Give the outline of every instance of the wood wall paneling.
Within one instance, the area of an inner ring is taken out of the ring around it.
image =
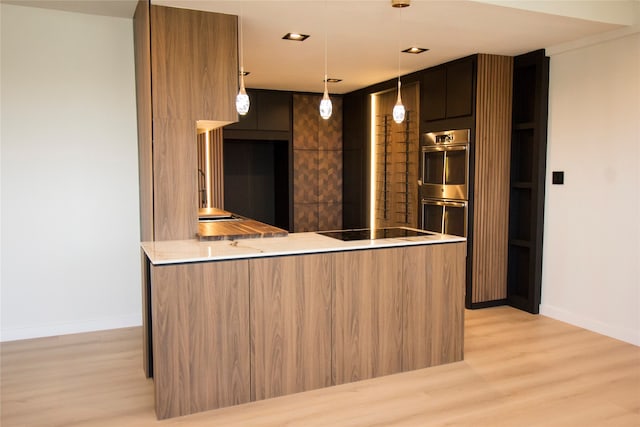
[[[401,266],[404,253],[401,249],[380,249],[376,250],[344,252],[336,255],[335,279],[336,283],[334,318],[334,344],[333,367],[334,383],[339,384],[396,373],[402,371],[402,305]]]
[[[421,246],[403,250],[403,371],[413,370],[463,360],[465,267],[466,242],[453,244]]]
[[[152,144],[151,68],[150,43],[150,26],[149,5],[147,1],[140,0],[137,5],[133,19],[134,31],[135,59],[138,141],[140,220],[140,241],[154,241],[153,204],[153,169]]]
[[[294,208],[293,223],[293,230],[297,232],[342,229],[342,200],[343,196],[342,183],[343,174],[342,131],[342,97],[332,96],[333,112],[331,117],[326,120],[321,118],[318,112],[318,106],[321,99],[321,95],[294,94],[293,99],[293,204]]]
[[[197,140],[195,122],[187,119],[166,119],[154,118],[154,210],[155,240],[178,240],[195,238],[197,233],[198,187],[197,180]]]
[[[512,57],[480,54],[478,57],[477,80],[474,195],[472,282],[472,290],[471,303],[477,303],[501,300],[506,298],[506,285],[508,246],[508,229],[510,161],[511,115],[513,61]]]
[[[249,282],[247,260],[156,266],[151,269],[153,311],[153,340],[156,413],[159,419],[174,417],[221,407],[248,402],[250,397],[249,383],[250,353],[248,329],[249,325]]]
[[[259,400],[328,386],[332,385],[331,368],[331,308],[333,281],[333,254],[313,255],[271,258],[250,260],[251,282],[250,288],[251,326],[251,400]]]

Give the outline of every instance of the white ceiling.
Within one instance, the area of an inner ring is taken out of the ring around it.
[[[244,68],[251,73],[245,80],[247,87],[321,93],[323,87],[325,32],[327,40],[328,76],[344,80],[329,86],[331,93],[346,93],[397,76],[400,61],[400,74],[405,74],[475,53],[516,55],[631,25],[637,24],[640,2],[636,0],[562,1],[462,1],[412,0],[410,8],[392,9],[390,0],[241,0],[229,1],[207,0],[152,0],[153,4],[241,15],[244,41]],[[134,0],[93,0],[71,1],[47,0],[0,0],[4,2],[131,18],[136,4]],[[304,42],[285,41],[281,39],[286,32],[297,32],[312,35]],[[413,45],[431,50],[418,55],[398,54],[399,50]]]

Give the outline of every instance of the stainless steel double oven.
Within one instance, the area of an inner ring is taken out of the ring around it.
[[[422,228],[426,230],[467,237],[469,174],[470,129],[437,132],[423,133],[421,141],[421,149],[419,190],[421,211],[420,215]]]

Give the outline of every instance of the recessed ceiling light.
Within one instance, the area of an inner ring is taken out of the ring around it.
[[[401,51],[405,53],[415,54],[419,54],[429,50],[430,49],[424,48],[414,47],[410,47]]]
[[[410,0],[391,0],[391,3],[392,7],[397,8],[404,8],[410,6]]]
[[[306,40],[309,36],[309,35],[297,33],[286,33],[282,38],[282,39],[296,41],[302,41]]]
[[[327,78],[326,81],[328,83],[338,83],[342,81],[342,79],[334,78]],[[324,83],[324,78],[323,81]]]

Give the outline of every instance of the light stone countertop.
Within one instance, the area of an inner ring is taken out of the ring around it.
[[[389,238],[370,240],[344,241],[321,235],[314,232],[304,232],[302,233],[292,233],[285,237],[276,237],[249,239],[210,241],[189,240],[142,242],[141,246],[153,265],[230,260],[263,257],[306,254],[380,248],[398,247],[416,245],[450,243],[467,241],[462,237],[434,233],[428,236]]]

